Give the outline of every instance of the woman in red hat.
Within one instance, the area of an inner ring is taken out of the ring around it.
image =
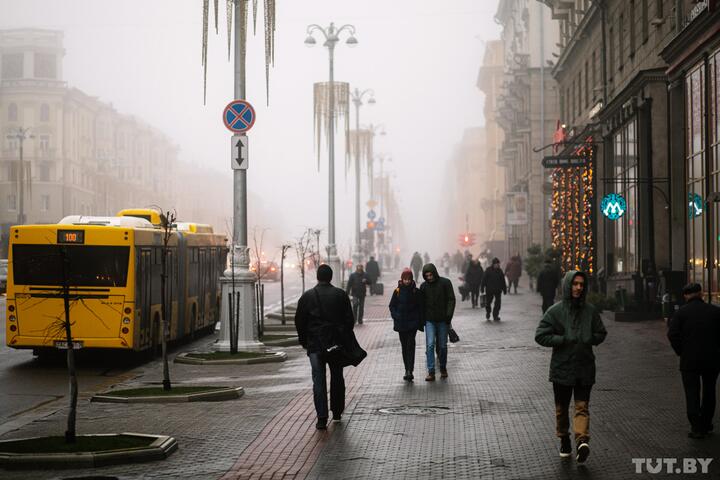
[[[412,271],[408,268],[404,268],[398,286],[394,291],[389,306],[394,323],[394,328],[399,334],[405,371],[404,380],[413,381],[413,375],[415,356],[415,337],[418,330],[423,332],[424,328],[422,301],[422,294],[416,286]]]

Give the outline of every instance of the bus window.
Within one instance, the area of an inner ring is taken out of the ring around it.
[[[13,260],[13,277],[15,285],[39,285],[62,286],[63,278],[61,249],[65,248],[69,261],[69,286],[124,287],[127,283],[129,252],[129,246],[93,246],[89,245],[75,246],[40,245],[16,244],[12,246]]]

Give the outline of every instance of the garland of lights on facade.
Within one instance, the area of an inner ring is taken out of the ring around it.
[[[561,255],[560,259],[562,271],[577,270],[582,270],[593,276],[595,263],[594,252],[594,243],[592,223],[592,203],[594,199],[593,181],[594,173],[594,146],[583,146],[574,151],[576,155],[585,157],[586,163],[584,167],[562,168],[557,168],[553,171],[552,180],[553,189],[552,200],[551,236],[553,248],[560,251]]]

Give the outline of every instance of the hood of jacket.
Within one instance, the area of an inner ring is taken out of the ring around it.
[[[575,276],[581,275],[585,281],[585,287],[580,298],[578,303],[581,305],[584,304],[586,296],[588,286],[587,281],[588,283],[587,275],[583,272],[576,270],[569,270],[565,275],[562,282],[562,297],[564,301],[569,303],[573,303],[572,292],[572,282]]]
[[[428,271],[429,272],[433,273],[434,280],[432,281],[438,281],[436,280],[440,278],[436,267],[433,263],[428,263],[423,266],[422,270],[422,274],[423,280],[425,279],[425,275]]]

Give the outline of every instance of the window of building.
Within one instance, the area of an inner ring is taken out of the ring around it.
[[[41,211],[48,211],[50,208],[50,196],[48,195],[41,195]]]
[[[23,77],[23,53],[18,53],[16,54],[6,54],[2,55],[2,79],[18,79]]]
[[[56,58],[54,54],[36,53],[34,57],[34,78],[57,79],[57,71]]]
[[[15,103],[11,103],[8,107],[8,121],[13,122],[17,121],[18,119],[18,109],[16,104]]]
[[[10,138],[6,138],[7,149],[11,151],[15,151],[18,150],[19,146],[19,142],[17,138],[12,137]]]
[[[615,45],[614,28],[612,25],[609,27],[608,44],[609,49],[608,56],[608,80],[611,81],[613,77],[614,72],[614,68],[615,62],[614,63],[615,55]]]
[[[18,181],[18,162],[12,161],[7,164],[7,175],[6,179],[7,181],[16,182]]]
[[[41,152],[46,153],[49,151],[50,145],[50,140],[49,136],[45,135],[41,135],[38,140],[38,142],[39,148]]]
[[[40,121],[43,122],[48,122],[50,119],[50,109],[48,105],[46,104],[42,104],[40,108]]]
[[[643,44],[648,41],[649,33],[649,29],[648,0],[641,0],[641,18],[642,40]]]
[[[706,291],[707,287],[707,277],[705,268],[706,250],[706,214],[694,214],[692,200],[696,194],[704,200],[706,195],[704,184],[706,172],[705,165],[704,137],[705,133],[703,118],[705,113],[705,65],[701,64],[687,75],[685,88],[686,98],[686,122],[687,127],[686,166],[687,189],[688,195],[688,221],[686,231],[688,262],[688,281],[701,283]]]
[[[656,17],[660,19],[662,19],[664,15],[663,10],[663,0],[657,0],[655,1],[656,11]]]
[[[590,95],[589,72],[589,64],[587,60],[586,59],[585,64],[584,78],[585,82],[584,86],[585,92],[585,109],[589,108],[590,99]]]
[[[39,166],[39,171],[38,176],[39,174],[39,180],[42,181],[46,182],[50,181],[50,172],[51,168],[49,163],[47,162],[42,162]]]
[[[7,199],[8,203],[8,210],[11,211],[16,211],[17,209],[17,199],[15,195],[11,194],[12,195],[8,195]]]
[[[635,0],[630,0],[629,5],[629,57],[632,58],[635,53],[635,35],[636,31],[635,24],[635,14],[636,4]]]
[[[618,70],[622,71],[624,64],[624,44],[625,30],[624,13],[620,13],[618,21]]]
[[[637,147],[637,121],[633,118],[615,133],[614,138],[613,172],[615,193],[619,194],[625,198],[627,206],[625,214],[613,223],[614,231],[614,250],[615,272],[633,272],[639,270],[638,259],[637,210],[637,188],[638,170]]]
[[[597,51],[593,51],[592,54],[592,96],[593,102],[595,102],[597,95],[597,89],[598,85],[597,78],[596,52]]]
[[[710,122],[710,150],[711,160],[709,165],[710,169],[710,184],[713,192],[720,192],[720,49],[710,56],[708,66],[710,75],[709,84],[709,99],[708,106]],[[713,230],[711,237],[713,240],[713,257],[715,260],[715,272],[712,277],[713,281],[712,289],[714,302],[718,301],[718,282],[720,282],[720,278],[718,278],[718,260],[720,257],[720,204],[716,203],[712,204],[713,214]]]

